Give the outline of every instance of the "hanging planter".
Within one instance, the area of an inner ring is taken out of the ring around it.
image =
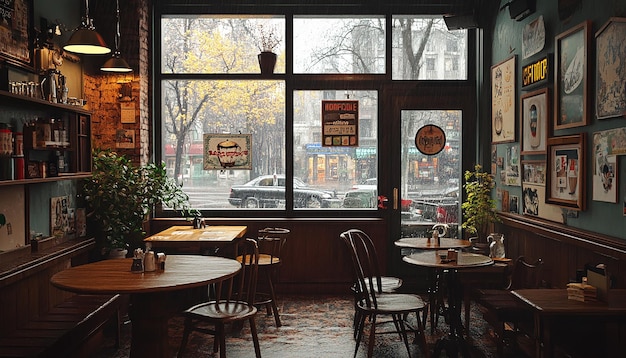
[[[258,60],[260,68],[261,74],[267,75],[269,74],[273,74],[277,59],[277,55],[273,52],[263,51],[258,56]]]

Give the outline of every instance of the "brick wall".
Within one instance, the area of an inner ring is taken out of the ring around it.
[[[121,36],[120,51],[133,70],[131,74],[120,75],[114,74],[105,74],[99,71],[99,66],[88,66],[83,78],[84,82],[84,98],[88,100],[87,108],[93,112],[92,120],[93,148],[113,148],[119,153],[126,155],[136,164],[144,164],[152,160],[152,149],[151,145],[152,129],[150,78],[150,56],[149,15],[148,0],[120,1],[120,30]],[[97,1],[92,12],[95,23],[114,25],[97,27],[109,45],[114,47],[115,1]],[[134,131],[134,148],[119,148],[116,136],[119,130]],[[130,103],[135,105],[135,123],[121,123],[121,102]],[[132,95],[129,101],[123,100],[121,93],[126,90],[125,86],[130,86]]]

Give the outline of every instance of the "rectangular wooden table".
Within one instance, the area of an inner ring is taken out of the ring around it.
[[[231,243],[236,239],[244,237],[247,230],[247,226],[215,225],[211,225],[204,228],[194,229],[193,226],[173,226],[154,235],[148,237],[144,239],[145,244],[150,243],[152,247],[167,248],[176,248],[193,247],[201,249],[215,248],[219,248]]]
[[[605,324],[609,321],[626,323],[626,289],[614,289],[610,291],[607,302],[596,301],[584,302],[568,299],[566,289],[522,289],[512,291],[513,295],[525,303],[532,309],[534,316],[535,357],[551,357],[554,350],[552,336],[555,324],[567,319],[575,319],[580,324],[586,324],[593,323],[598,324],[598,329],[602,329],[600,324]],[[608,352],[622,350],[615,347],[602,347]],[[589,342],[597,346],[598,342]]]

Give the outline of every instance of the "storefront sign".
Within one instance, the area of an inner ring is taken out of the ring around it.
[[[446,144],[446,136],[444,131],[439,127],[435,125],[429,124],[420,128],[417,132],[415,138],[415,144],[418,150],[422,153],[426,155],[433,155],[437,154],[443,150]]]
[[[545,57],[539,60],[522,67],[522,87],[530,86],[546,82],[549,78],[550,74],[550,62],[548,57]]]
[[[355,100],[322,100],[322,145],[326,147],[329,146],[358,146],[358,112],[359,102]]]

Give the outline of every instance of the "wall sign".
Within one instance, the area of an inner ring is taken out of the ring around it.
[[[445,146],[446,142],[446,137],[445,133],[441,128],[437,126],[432,124],[428,124],[420,128],[417,132],[415,138],[415,144],[418,150],[422,153],[426,155],[433,155],[437,154],[443,150]]]
[[[322,146],[358,146],[358,117],[359,102],[356,100],[322,100],[322,125],[323,134]]]
[[[203,134],[203,151],[204,155],[203,170],[244,169],[248,170],[252,169],[252,143],[250,134]]]
[[[522,88],[528,87],[548,82],[551,73],[550,62],[549,57],[545,57],[541,59],[522,67]]]

